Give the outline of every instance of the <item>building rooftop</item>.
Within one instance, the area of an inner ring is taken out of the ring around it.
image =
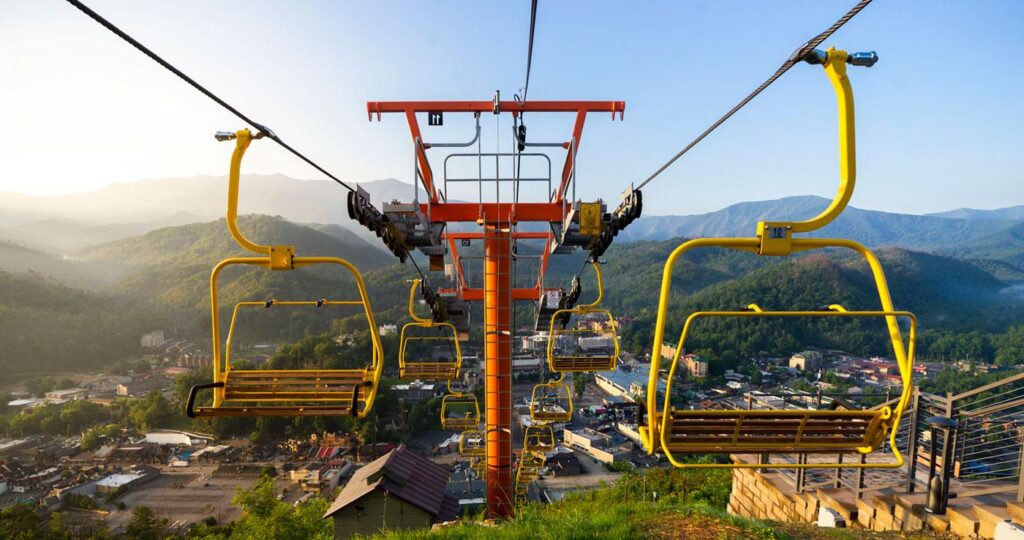
[[[598,372],[595,376],[604,378],[623,389],[628,390],[631,384],[636,384],[642,387],[646,388],[648,381],[648,374],[647,370],[640,370],[626,371],[620,368],[614,371],[606,372]],[[665,381],[659,378],[658,387],[658,391],[664,391],[665,387]]]
[[[87,390],[83,388],[79,388],[72,388],[57,390],[53,390],[46,392],[46,397],[61,398],[69,396],[73,396],[82,393],[87,392]]]
[[[358,470],[340,493],[324,517],[329,517],[361,499],[379,488],[384,490],[392,497],[396,497],[429,513],[441,521],[453,520],[458,514],[458,499],[444,492],[450,476],[448,470],[413,452],[402,445]]]
[[[137,473],[130,474],[112,474],[97,481],[96,485],[111,488],[118,488],[138,479],[142,478],[145,474]]]

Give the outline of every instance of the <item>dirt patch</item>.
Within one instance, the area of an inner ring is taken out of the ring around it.
[[[655,520],[647,520],[644,524],[647,528],[648,538],[660,540],[679,539],[698,540],[749,539],[753,540],[763,538],[762,536],[734,525],[715,517],[697,514],[691,515],[666,514],[660,516]]]

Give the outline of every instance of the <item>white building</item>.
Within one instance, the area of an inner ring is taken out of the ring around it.
[[[606,350],[610,350],[614,349],[614,336],[593,336],[591,337],[580,337],[578,341],[580,347],[583,351]]]
[[[172,430],[158,430],[146,433],[145,438],[143,442],[147,444],[182,446],[194,446],[212,442],[213,438],[208,436],[188,432]]]
[[[398,331],[397,325],[391,324],[385,324],[379,326],[379,335],[382,337],[390,335],[395,335]]]
[[[817,371],[821,366],[822,356],[820,352],[814,351],[805,351],[793,355],[790,359],[788,364],[790,368],[807,371]]]
[[[156,348],[165,341],[164,331],[160,330],[156,330],[145,334],[140,338],[141,348]]]
[[[112,474],[100,479],[96,483],[96,489],[97,493],[109,493],[143,478],[146,475],[142,473],[132,473],[128,474]]]
[[[708,363],[695,354],[687,354],[683,357],[685,366],[691,375],[698,378],[706,377],[708,373]]]
[[[68,388],[70,389],[54,390],[47,392],[44,397],[48,401],[57,401],[62,402],[72,400],[86,399],[88,396],[88,391],[83,388]]]

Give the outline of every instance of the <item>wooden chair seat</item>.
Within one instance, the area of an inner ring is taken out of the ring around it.
[[[413,378],[427,380],[453,380],[458,377],[459,368],[459,364],[453,362],[433,363],[422,363],[408,362],[400,368],[400,377],[404,379],[409,379]]]
[[[274,416],[328,416],[356,414],[364,407],[375,383],[372,371],[366,370],[235,370],[227,372],[226,381],[195,386],[190,393],[187,410],[190,417]],[[223,389],[223,403],[219,406],[194,406],[197,390],[208,388]]]
[[[611,371],[615,369],[616,359],[614,356],[595,356],[591,357],[578,355],[553,355],[550,359],[550,367],[552,371],[563,372],[582,372],[605,371]]]
[[[550,423],[557,423],[568,422],[572,420],[572,411],[567,411],[559,406],[543,406],[535,404],[531,404],[531,417],[535,422]]]
[[[284,401],[301,401],[320,402],[337,401],[351,403],[356,387],[372,379],[369,371],[361,370],[234,370],[228,372],[224,389],[224,398],[225,402]]]
[[[325,406],[250,406],[246,407],[240,406],[200,407],[194,407],[194,417],[229,417],[252,416],[346,416],[351,415],[351,406]]]
[[[479,418],[471,416],[469,417],[450,417],[442,419],[442,428],[448,430],[461,431],[476,428],[479,424]]]
[[[888,409],[856,411],[816,410],[748,410],[734,411],[672,410],[666,426],[665,443],[669,451],[679,453],[833,453],[860,452],[866,448],[877,448],[882,442],[889,428],[888,421],[891,416]]]

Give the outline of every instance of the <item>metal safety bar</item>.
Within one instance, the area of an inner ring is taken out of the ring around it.
[[[478,152],[476,153],[453,153],[446,156],[443,162],[444,184],[444,192],[448,194],[448,183],[476,183],[481,186],[478,190],[482,202],[482,183],[488,183],[511,183],[521,182],[534,183],[547,183],[546,193],[551,191],[551,177],[552,173],[551,158],[545,153],[493,152]],[[453,157],[457,160],[463,158],[494,158],[496,166],[501,158],[506,158],[542,158],[546,163],[547,175],[543,177],[510,177],[504,178],[497,174],[493,177],[484,177],[481,170],[477,177],[449,177],[449,162]]]

